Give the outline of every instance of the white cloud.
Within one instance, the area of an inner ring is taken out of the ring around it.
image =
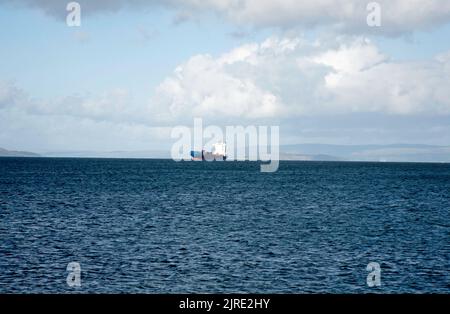
[[[208,55],[200,55],[192,57],[185,63],[176,69],[173,76],[166,79],[157,87],[156,96],[153,100],[158,106],[152,107],[157,110],[157,118],[163,120],[173,120],[188,116],[231,116],[249,118],[269,117],[277,114],[276,110],[280,107],[279,101],[274,94],[261,88],[251,79],[244,76],[236,76],[226,70],[227,66],[246,59],[244,49],[232,53],[217,60]],[[255,61],[248,60],[249,65]]]
[[[328,26],[343,31],[354,33],[367,33],[372,31],[387,34],[393,34],[413,31],[419,29],[426,29],[435,25],[450,22],[450,2],[443,0],[381,0],[375,1],[381,5],[382,26],[378,28],[367,28],[366,18],[368,14],[366,5],[371,1],[347,0],[322,0],[318,1],[296,0],[275,1],[271,0],[250,0],[238,1],[212,0],[207,2],[218,12],[239,24],[250,24],[261,27],[286,27],[301,26],[305,27],[320,26]],[[190,2],[197,4],[205,2],[195,0]]]
[[[329,50],[311,59],[314,62],[332,67],[332,68],[338,72],[349,73],[367,70],[381,62],[386,61],[386,57],[378,51],[377,47],[371,45],[369,40],[365,39],[358,39],[349,45],[343,44],[336,50]]]
[[[320,43],[309,43],[300,38],[279,38],[271,37],[263,42],[244,45],[215,58],[208,55],[196,55],[176,68],[173,75],[165,79],[159,86],[152,104],[152,112],[157,112],[158,117],[165,120],[174,121],[182,118],[200,116],[206,117],[217,116],[246,118],[285,117],[308,115],[344,114],[355,112],[375,112],[393,114],[419,114],[423,113],[434,115],[450,113],[450,92],[447,87],[450,80],[449,57],[444,54],[432,60],[419,62],[393,62],[367,39],[362,38],[341,40],[339,44],[331,46]]]
[[[170,134],[170,128],[154,127],[145,124],[95,120],[66,115],[38,115],[11,108],[7,110],[0,110],[0,148],[29,150],[41,153],[52,151],[81,151],[88,150],[95,151],[154,150],[163,148]]]
[[[0,108],[19,110],[33,115],[48,116],[54,115],[59,116],[68,116],[81,118],[85,118],[97,121],[105,121],[125,123],[139,123],[148,124],[150,114],[148,104],[135,102],[132,96],[128,90],[119,88],[104,92],[97,95],[90,94],[78,95],[74,95],[53,99],[34,99],[28,96],[27,93],[19,88],[12,82],[0,82]]]
[[[0,81],[0,108],[14,105],[20,102],[21,99],[25,96],[22,91],[15,86],[12,82],[4,81]]]
[[[12,82],[0,82],[0,147],[30,150],[38,152],[57,151],[91,150],[95,151],[122,150],[153,150],[157,147],[162,148],[170,133],[170,127],[151,125],[150,114],[146,110],[147,106],[132,102],[132,98],[126,90],[118,89],[96,96],[90,95],[66,97],[61,99],[55,99],[39,100],[29,97],[26,92],[17,87]]]
[[[286,29],[296,27],[306,28],[325,27],[333,29],[339,32],[358,34],[366,34],[397,35],[418,30],[424,30],[450,22],[450,2],[446,0],[375,0],[381,6],[381,27],[368,27],[366,20],[368,13],[367,4],[373,1],[347,0],[321,0],[317,1],[303,0],[237,0],[233,1],[225,0],[190,0],[181,2],[193,10],[213,11],[238,25],[250,25],[254,27],[278,27]]]
[[[189,18],[204,13],[213,12],[238,25],[250,26],[258,28],[271,27],[289,28],[296,27],[308,28],[317,27],[325,27],[334,29],[341,32],[365,34],[370,33],[389,35],[395,35],[418,30],[424,30],[450,22],[450,2],[446,0],[377,0],[381,7],[382,17],[382,27],[369,28],[366,23],[368,1],[351,0],[220,0],[116,0],[78,0],[85,15],[103,12],[114,12],[125,9],[141,10],[147,8],[164,7],[174,11],[177,17]],[[64,18],[66,13],[65,8],[59,0],[44,0],[40,1],[18,0],[12,2],[0,0],[0,3],[19,4],[34,8],[38,8],[51,15]]]
[[[329,65],[334,71],[325,76],[325,89],[333,95],[330,105],[338,111],[367,112],[381,112],[393,114],[422,114],[437,115],[450,113],[450,92],[447,86],[450,79],[449,59],[438,57],[433,60],[412,62],[396,62],[390,61],[382,55],[376,52],[374,46],[364,47],[357,43],[353,48],[343,47],[337,50],[328,52],[316,58],[316,62]],[[354,60],[353,66],[348,64],[347,60]]]

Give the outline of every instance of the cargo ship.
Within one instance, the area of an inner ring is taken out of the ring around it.
[[[222,161],[226,160],[226,144],[222,142],[221,143],[217,143],[213,144],[211,153],[205,150],[197,151],[191,151],[190,156],[191,154],[191,160],[198,161],[214,161],[212,160]]]

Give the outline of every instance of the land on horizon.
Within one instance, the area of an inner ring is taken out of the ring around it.
[[[280,148],[280,160],[317,161],[367,161],[390,162],[450,162],[450,146],[425,145],[421,144],[402,144],[380,145],[341,145],[319,144],[296,144],[294,145],[282,145]],[[164,159],[171,158],[169,150],[114,151],[65,151],[43,152],[38,153],[19,150],[8,150],[0,147],[0,157],[65,157],[88,158],[143,158]]]

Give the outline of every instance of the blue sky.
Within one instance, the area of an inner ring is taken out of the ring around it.
[[[216,55],[228,50],[241,43],[244,39],[233,36],[236,28],[216,18],[204,16],[201,21],[186,21],[181,24],[175,23],[173,12],[159,8],[154,8],[148,12],[124,11],[113,14],[103,14],[83,18],[81,27],[67,27],[64,20],[52,18],[39,11],[22,8],[0,7],[0,35],[4,48],[0,51],[2,79],[12,80],[35,97],[60,97],[70,94],[103,91],[119,87],[129,87],[138,95],[145,96],[166,76],[170,74],[176,66],[193,55],[204,53]],[[249,38],[256,40],[263,38],[269,31],[252,32]]]
[[[39,11],[6,9],[2,8],[0,15],[1,38],[5,49],[1,49],[2,73],[4,77],[14,80],[33,95],[45,97],[62,96],[72,93],[103,90],[130,85],[138,91],[156,86],[159,81],[173,70],[175,66],[192,55],[205,52],[218,53],[232,47],[237,41],[225,34],[232,30],[225,25],[214,20],[208,22],[206,26],[190,22],[180,26],[172,24],[173,15],[166,10],[158,9],[151,13],[125,12],[97,16],[83,19],[82,26],[70,28],[63,21],[50,18]],[[85,36],[85,39],[78,39],[77,36]],[[148,38],[141,32],[148,32]]]
[[[330,15],[326,1],[318,8],[302,7],[306,1],[274,7],[272,1],[264,0],[257,9],[251,0],[241,9],[222,1],[206,1],[200,5],[194,1],[173,1],[172,5],[161,3],[149,6],[138,0],[126,5],[120,0],[109,2],[118,5],[112,9],[101,2],[90,11],[82,11],[82,27],[67,27],[60,2],[50,0],[31,5],[29,0],[24,0],[12,5],[0,1],[0,121],[0,147],[35,150],[128,149],[135,150],[164,147],[171,126],[189,123],[194,116],[202,116],[219,125],[233,121],[237,124],[279,123],[288,132],[280,132],[287,143],[315,142],[346,144],[409,142],[450,145],[449,125],[445,122],[450,112],[445,86],[450,75],[450,7],[443,1],[431,1],[428,8],[418,7],[415,13],[401,0],[391,2],[381,1],[383,25],[374,31],[363,24],[366,12],[355,8],[343,14],[337,6],[336,16]],[[385,80],[384,74],[391,79],[385,85],[362,85]],[[360,115],[365,116],[367,129],[355,122]],[[96,135],[89,139],[78,128],[84,127]],[[330,129],[329,120],[334,114],[340,117]],[[421,136],[417,136],[415,126],[421,121]],[[187,16],[180,22],[176,22],[178,16]],[[305,127],[301,129],[295,126],[302,123]]]

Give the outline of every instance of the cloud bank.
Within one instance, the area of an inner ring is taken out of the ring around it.
[[[447,86],[450,79],[450,54],[443,54],[429,61],[405,62],[396,62],[380,52],[378,48],[366,38],[351,38],[333,43],[309,42],[297,37],[291,38],[282,38],[272,37],[260,43],[247,44],[236,48],[215,58],[209,55],[196,55],[177,67],[173,75],[165,79],[157,88],[156,95],[152,102],[152,110],[162,120],[175,121],[182,118],[200,116],[204,117],[225,116],[251,119],[359,113],[380,113],[398,115],[441,115],[450,113],[450,91]]]
[[[449,128],[445,117],[450,117],[450,52],[441,54],[430,60],[401,62],[393,60],[365,37],[342,37],[335,41],[310,41],[300,37],[275,37],[258,42],[244,44],[217,56],[202,54],[193,56],[177,66],[171,75],[162,80],[153,92],[149,90],[149,101],[136,101],[127,89],[118,89],[94,95],[88,94],[51,99],[34,99],[14,84],[0,81],[0,140],[4,143],[17,143],[18,139],[31,140],[37,147],[62,149],[67,142],[76,149],[101,147],[106,150],[149,148],[149,143],[162,142],[168,139],[171,127],[178,124],[191,125],[195,116],[220,125],[255,124],[265,121],[282,125],[285,139],[290,142],[307,141],[355,143],[388,137],[399,141],[412,135],[424,143],[430,136],[448,141]],[[36,150],[32,145],[8,146]]]
[[[238,26],[247,26],[257,28],[275,27],[284,29],[297,27],[306,28],[326,27],[340,32],[360,34],[397,35],[422,30],[427,30],[450,22],[450,2],[446,0],[381,0],[375,1],[380,4],[382,16],[382,27],[371,28],[367,26],[366,20],[368,13],[367,4],[373,1],[347,0],[322,0],[318,1],[300,0],[160,0],[77,0],[81,5],[83,14],[90,15],[115,12],[122,10],[153,10],[157,8],[165,8],[174,12],[176,21],[181,17],[199,17],[204,14],[212,13]],[[36,8],[52,16],[59,18],[65,18],[66,14],[65,8],[66,2],[57,0],[16,0],[10,1],[0,0],[0,3],[9,5]]]
[[[40,115],[64,115],[101,121],[152,124],[176,123],[199,117],[219,119],[224,118],[251,120],[351,114],[356,113],[377,113],[395,115],[450,115],[450,90],[447,85],[450,80],[450,52],[439,55],[428,61],[393,61],[368,39],[363,37],[343,37],[333,42],[309,41],[301,37],[278,37],[274,36],[263,41],[241,45],[216,57],[206,54],[194,55],[174,69],[173,74],[161,81],[147,102],[137,102],[127,89],[117,89],[95,95],[90,94],[70,96],[58,99],[32,100],[15,85],[7,82],[0,83],[0,108],[9,107]]]

